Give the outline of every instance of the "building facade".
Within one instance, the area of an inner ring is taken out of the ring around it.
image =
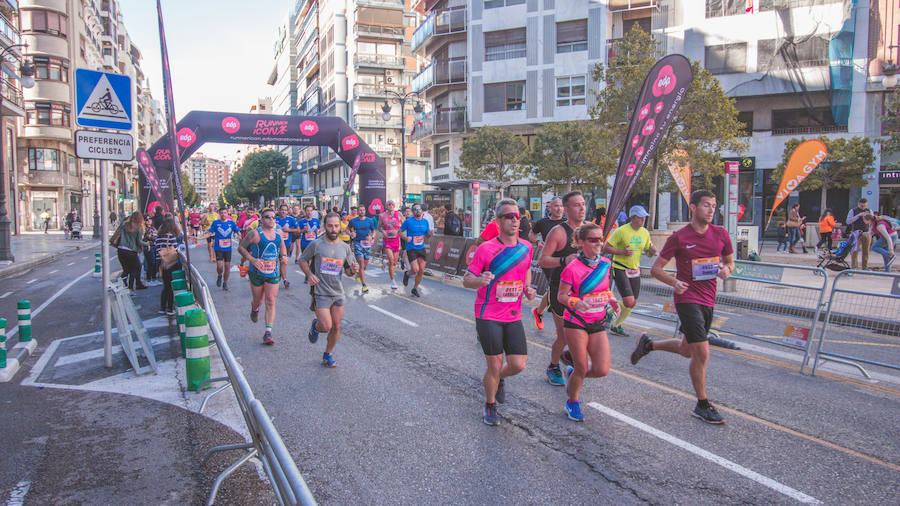
[[[3,179],[2,184],[5,200],[4,209],[10,222],[10,229],[14,234],[19,228],[19,216],[18,209],[20,205],[17,199],[16,184],[16,168],[18,160],[18,154],[16,150],[20,126],[25,116],[24,100],[21,83],[18,78],[23,57],[22,48],[17,45],[22,43],[18,22],[20,14],[16,1],[1,1],[0,6],[0,52],[3,56],[0,62],[4,71],[0,81],[2,106],[0,106],[0,130],[2,134],[0,141],[2,156],[2,169],[0,175]]]
[[[185,163],[182,170],[188,174],[189,179],[204,205],[217,202],[225,186],[230,180],[230,164],[224,161],[208,157],[201,152],[195,152]]]

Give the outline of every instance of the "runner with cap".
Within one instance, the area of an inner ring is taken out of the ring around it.
[[[203,220],[203,228],[207,230],[211,227],[213,222],[219,217],[214,204],[210,204],[206,213],[204,213]],[[209,257],[211,262],[215,262],[216,260],[213,247],[213,236],[210,235],[206,238]]]
[[[258,321],[259,306],[264,300],[266,308],[265,315],[265,331],[262,339],[264,344],[269,345],[274,344],[272,330],[275,318],[276,300],[279,288],[279,268],[283,269],[288,255],[284,235],[290,235],[276,228],[276,213],[271,208],[264,208],[261,213],[261,223],[258,228],[249,231],[238,247],[238,252],[250,265],[248,276],[250,282],[252,298],[251,303],[250,318],[253,323]],[[281,209],[287,209],[284,204]]]
[[[395,269],[398,262],[400,250],[400,239],[399,234],[403,221],[400,213],[394,209],[395,204],[392,200],[388,200],[385,205],[387,209],[382,214],[379,223],[379,230],[381,231],[383,239],[383,250],[391,283],[391,289],[395,291],[398,287],[395,280]]]
[[[629,213],[630,222],[612,231],[603,249],[604,253],[613,254],[613,278],[624,307],[622,307],[618,317],[608,330],[614,334],[628,336],[622,325],[634,308],[640,293],[641,283],[640,258],[642,253],[650,257],[657,255],[657,250],[651,241],[650,234],[644,226],[645,221],[649,214],[643,206],[635,205],[630,208]]]
[[[347,229],[351,235],[354,254],[359,265],[359,270],[355,277],[361,282],[361,290],[364,294],[368,292],[368,288],[366,284],[365,271],[371,256],[371,247],[374,241],[376,226],[373,219],[366,215],[367,210],[365,205],[359,205],[358,208],[357,216],[349,221]]]
[[[407,243],[407,254],[409,261],[409,269],[404,272],[403,283],[407,287],[411,271],[415,276],[414,286],[410,293],[417,298],[421,296],[418,288],[424,275],[426,260],[425,240],[434,233],[429,227],[428,221],[424,219],[421,205],[415,203],[412,208],[413,216],[405,220],[401,226],[401,236]]]
[[[521,318],[522,296],[532,301],[537,294],[531,284],[531,268],[532,248],[530,243],[517,237],[520,218],[517,201],[507,198],[497,203],[496,214],[500,229],[498,237],[479,245],[464,277],[463,284],[466,288],[477,289],[475,304],[476,327],[487,365],[483,380],[485,399],[483,418],[485,424],[495,426],[501,423],[496,404],[505,402],[504,379],[524,370],[527,360],[527,350],[525,333]],[[504,353],[507,361],[504,367]]]
[[[287,254],[287,257],[280,262],[280,271],[285,290],[290,287],[290,282],[286,279],[287,261],[289,259],[292,246],[292,234],[300,231],[295,218],[288,213],[289,206],[286,204],[280,204],[276,219],[276,223],[280,230]]]
[[[563,206],[561,197],[555,196],[550,201],[548,207],[551,215],[535,222],[529,235],[529,240],[537,246],[539,252],[542,250],[551,230],[557,225],[565,221],[563,210]],[[541,299],[537,307],[533,308],[532,312],[534,319],[534,324],[538,330],[543,330],[544,326],[543,319],[543,313],[549,306],[551,294],[549,290]],[[549,280],[552,274],[551,269],[542,269],[546,279]]]
[[[655,350],[679,354],[690,359],[689,374],[698,399],[692,415],[708,423],[721,424],[726,421],[708,401],[706,389],[706,367],[709,356],[708,332],[712,322],[717,288],[717,278],[724,280],[730,276],[734,269],[733,249],[730,237],[725,228],[712,224],[716,211],[716,196],[708,190],[698,190],[692,193],[689,206],[692,214],[691,223],[675,232],[669,237],[652,267],[651,274],[657,279],[673,287],[675,305],[683,338],[652,341],[647,334],[641,335],[631,356],[631,363],[636,364],[642,357]],[[676,262],[676,276],[666,272],[664,267],[673,257]]]

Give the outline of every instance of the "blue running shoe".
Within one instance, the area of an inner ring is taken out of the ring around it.
[[[565,386],[566,382],[562,375],[559,365],[550,365],[546,370],[547,379],[550,384],[554,386]]]
[[[332,368],[336,367],[336,362],[332,355],[328,353],[323,353],[323,357],[322,362],[323,366],[329,367]]]
[[[565,374],[566,382],[568,385],[570,377],[573,373],[574,371],[574,367],[570,365],[566,369]]]
[[[484,410],[483,421],[486,424],[490,426],[496,426],[500,424],[500,418],[498,412],[496,402],[491,404],[485,404]]]
[[[318,320],[314,318],[308,334],[308,338],[310,343],[316,343],[319,337],[319,333],[316,329],[316,327]]]
[[[566,411],[569,419],[578,422],[582,422],[584,419],[583,415],[580,409],[580,402],[578,401],[573,402],[566,400]]]

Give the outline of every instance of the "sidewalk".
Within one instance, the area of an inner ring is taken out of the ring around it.
[[[91,231],[82,232],[82,240],[66,240],[63,232],[59,231],[46,233],[38,232],[24,232],[11,238],[11,247],[15,261],[11,263],[5,262],[0,262],[0,280],[26,271],[34,267],[51,261],[61,256],[74,251],[99,247],[100,241],[91,239]]]

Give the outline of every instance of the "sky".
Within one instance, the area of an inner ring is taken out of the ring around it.
[[[274,66],[273,49],[278,25],[285,24],[294,2],[290,0],[161,0],[172,78],[176,121],[192,110],[203,110],[246,113],[259,97],[273,96],[274,87],[267,85],[266,81]],[[142,54],[142,69],[149,80],[153,97],[163,103],[161,60],[156,5],[154,0],[119,0],[127,32]],[[200,149],[205,155],[232,160],[239,145],[221,144],[206,144]]]

